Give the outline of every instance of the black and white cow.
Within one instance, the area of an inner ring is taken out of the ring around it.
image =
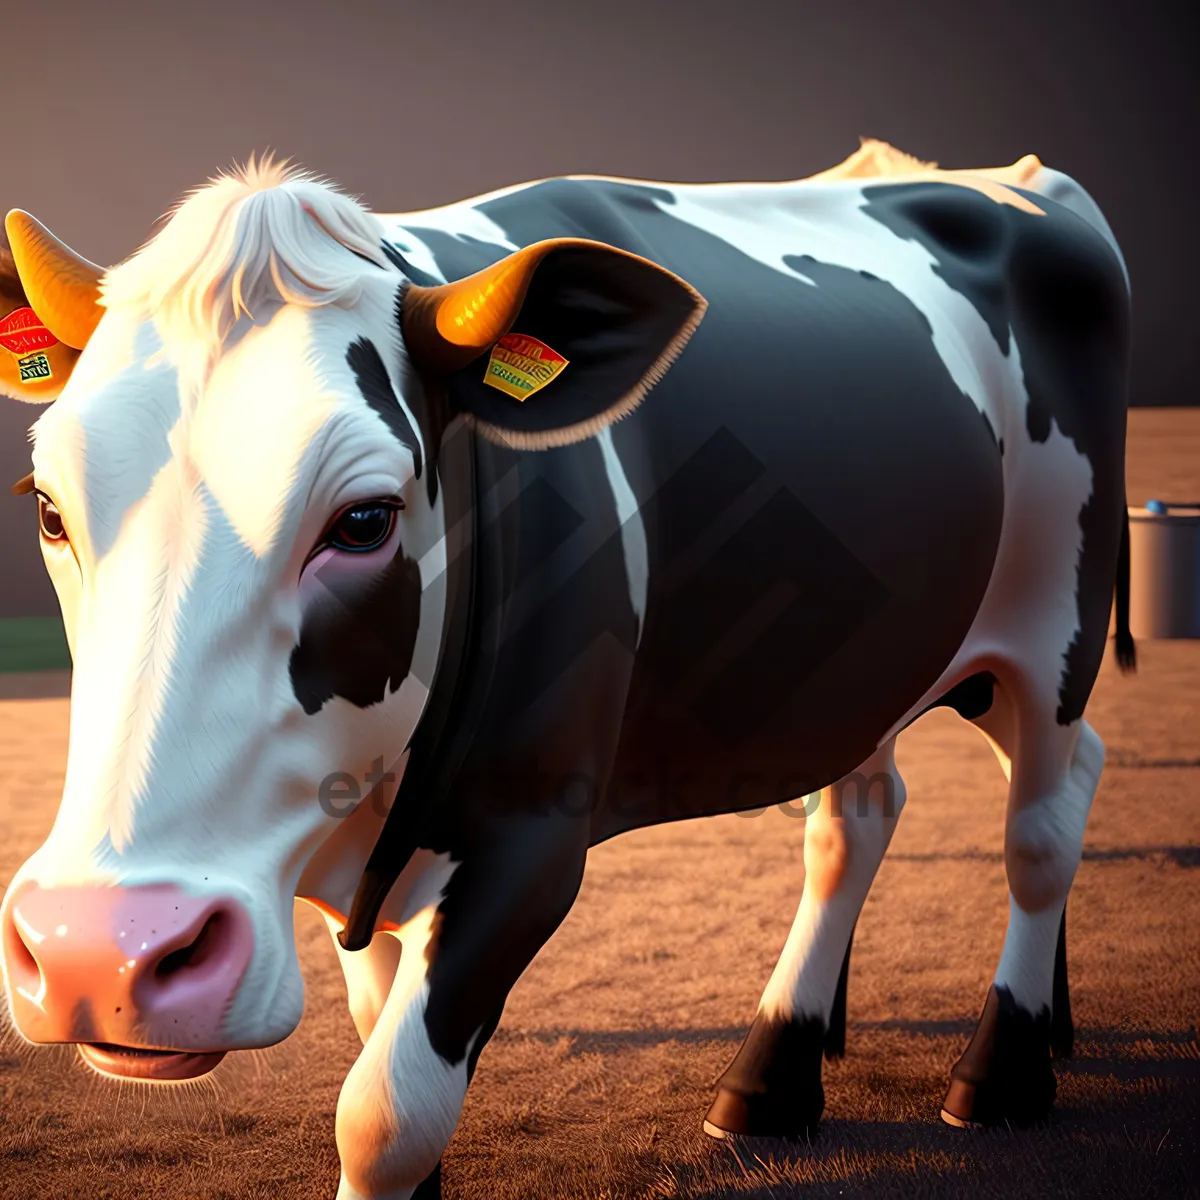
[[[1081,187],[1030,157],[1007,169],[947,173],[870,143],[840,167],[810,180],[776,184],[668,185],[593,177],[544,180],[424,213],[377,217],[324,183],[267,162],[219,179],[189,197],[149,245],[103,277],[23,213],[10,213],[12,322],[67,348],[45,376],[15,377],[29,350],[0,353],[7,389],[33,400],[63,394],[36,422],[33,475],[45,558],[59,595],[74,656],[70,749],[61,809],[49,838],[12,879],[1,912],[5,985],[16,1029],[31,1042],[73,1042],[93,1068],[116,1077],[181,1080],[208,1072],[228,1050],[277,1043],[297,1025],[303,996],[291,931],[294,896],[319,906],[335,935],[363,1048],[337,1106],[342,1198],[430,1197],[473,1070],[513,984],[574,903],[589,846],[636,826],[808,797],[800,910],[745,1043],[724,1076],[705,1125],[711,1134],[800,1135],[822,1115],[821,1055],[842,1051],[849,940],[906,798],[893,756],[896,735],[933,704],[951,704],[989,738],[1011,783],[1006,833],[1009,932],[975,1037],[953,1070],[942,1114],[953,1123],[1037,1120],[1053,1103],[1052,1055],[1070,1051],[1063,916],[1105,750],[1082,716],[1103,656],[1115,585],[1120,659],[1129,666],[1123,476],[1128,308],[1125,267],[1106,223]]]

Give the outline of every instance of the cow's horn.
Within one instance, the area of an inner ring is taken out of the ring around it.
[[[83,349],[99,321],[103,311],[98,304],[100,280],[104,272],[102,268],[78,255],[29,214],[15,208],[6,216],[5,227],[16,268],[30,305],[49,331],[63,343],[76,349]]]

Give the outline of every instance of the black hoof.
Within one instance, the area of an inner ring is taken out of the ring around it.
[[[807,1096],[802,1103],[781,1104],[777,1098],[762,1094],[745,1096],[725,1088],[720,1089],[704,1121],[704,1132],[716,1139],[734,1135],[790,1139],[805,1138],[817,1129],[824,1105],[823,1091],[818,1083],[818,1094]]]
[[[1018,1006],[1007,988],[992,987],[970,1045],[951,1071],[949,1088],[942,1106],[942,1119],[955,1126],[1014,1124],[1023,1127],[1041,1122],[1049,1115],[1057,1090],[1050,1058],[1050,1012],[1045,1008],[1033,1015]]]
[[[824,1107],[821,1066],[826,1033],[824,1022],[818,1018],[795,1020],[768,1018],[759,1013],[735,1059],[720,1081],[719,1090],[705,1121],[705,1131],[716,1138],[731,1134],[766,1137],[803,1138],[816,1128]]]

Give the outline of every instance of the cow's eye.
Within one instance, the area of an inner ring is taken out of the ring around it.
[[[43,536],[50,541],[66,541],[66,531],[59,511],[55,504],[46,496],[39,494],[38,499],[38,510],[40,529]]]
[[[330,528],[325,543],[336,549],[353,552],[363,552],[376,549],[386,541],[393,529],[396,509],[396,505],[380,502],[371,502],[347,509],[341,513]]]

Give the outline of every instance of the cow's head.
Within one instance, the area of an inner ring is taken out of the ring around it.
[[[366,781],[381,762],[399,773],[436,672],[446,604],[444,490],[436,484],[442,439],[465,425],[519,448],[561,445],[590,435],[631,408],[684,344],[704,306],[685,283],[645,260],[590,242],[541,242],[458,284],[413,287],[382,250],[382,226],[357,203],[314,179],[268,164],[219,179],[187,198],[156,238],[105,276],[23,213],[9,214],[12,259],[0,289],[0,319],[35,332],[0,352],[0,389],[32,401],[62,395],[36,422],[33,478],[43,553],[60,601],[74,661],[69,758],[61,807],[49,837],[12,880],[0,916],[4,978],[16,1029],[31,1042],[77,1042],[97,1069],[147,1078],[186,1078],[205,1072],[229,1049],[268,1045],[288,1035],[299,1019],[303,995],[292,935],[292,899],[300,893],[344,914],[381,819],[372,803],[345,817],[347,787],[331,806],[328,780],[342,772]],[[496,343],[511,332],[541,339],[569,361],[552,382],[519,399],[483,381]],[[43,353],[48,375],[19,360]]]

